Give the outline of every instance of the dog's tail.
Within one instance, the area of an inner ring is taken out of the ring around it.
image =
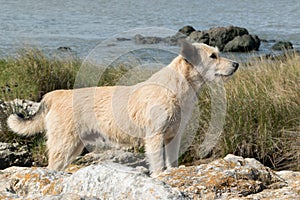
[[[41,132],[45,130],[45,116],[47,112],[48,112],[44,102],[42,101],[39,107],[37,112],[33,115],[27,118],[25,118],[23,114],[19,113],[13,114],[8,117],[7,122],[9,128],[14,132],[20,135],[27,136],[33,135],[37,133]]]

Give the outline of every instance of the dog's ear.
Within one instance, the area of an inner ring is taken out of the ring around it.
[[[201,58],[198,51],[196,47],[186,40],[184,38],[181,42],[181,50],[180,54],[190,63],[195,66],[196,66],[200,63],[201,59]]]

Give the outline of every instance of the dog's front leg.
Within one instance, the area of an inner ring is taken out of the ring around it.
[[[165,138],[165,154],[166,166],[167,168],[178,167],[178,157],[180,148],[181,134],[178,133],[175,137],[169,138]]]
[[[152,177],[156,177],[157,175],[163,171],[164,167],[164,153],[163,142],[164,142],[162,133],[158,133],[147,136],[145,139],[145,145],[146,155],[148,159],[150,166],[151,175]]]

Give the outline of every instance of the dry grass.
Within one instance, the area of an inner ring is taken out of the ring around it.
[[[216,157],[220,157],[230,153],[246,157],[253,157],[259,160],[263,163],[275,169],[293,169],[300,170],[299,164],[300,156],[300,58],[298,53],[288,54],[279,59],[271,60],[263,58],[258,58],[253,60],[240,69],[236,74],[234,78],[225,84],[227,100],[227,111],[226,120],[223,133],[217,146],[210,155]],[[200,159],[199,149],[199,145],[201,141],[197,140],[184,159],[189,161]],[[200,97],[201,110],[207,114],[203,116],[209,116],[210,104],[208,91],[203,91],[203,97]],[[199,138],[204,135],[208,126],[209,118],[203,118],[199,131]]]

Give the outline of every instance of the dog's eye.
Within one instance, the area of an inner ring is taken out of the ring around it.
[[[212,53],[210,57],[210,58],[215,59],[217,59],[217,55],[214,53]]]

